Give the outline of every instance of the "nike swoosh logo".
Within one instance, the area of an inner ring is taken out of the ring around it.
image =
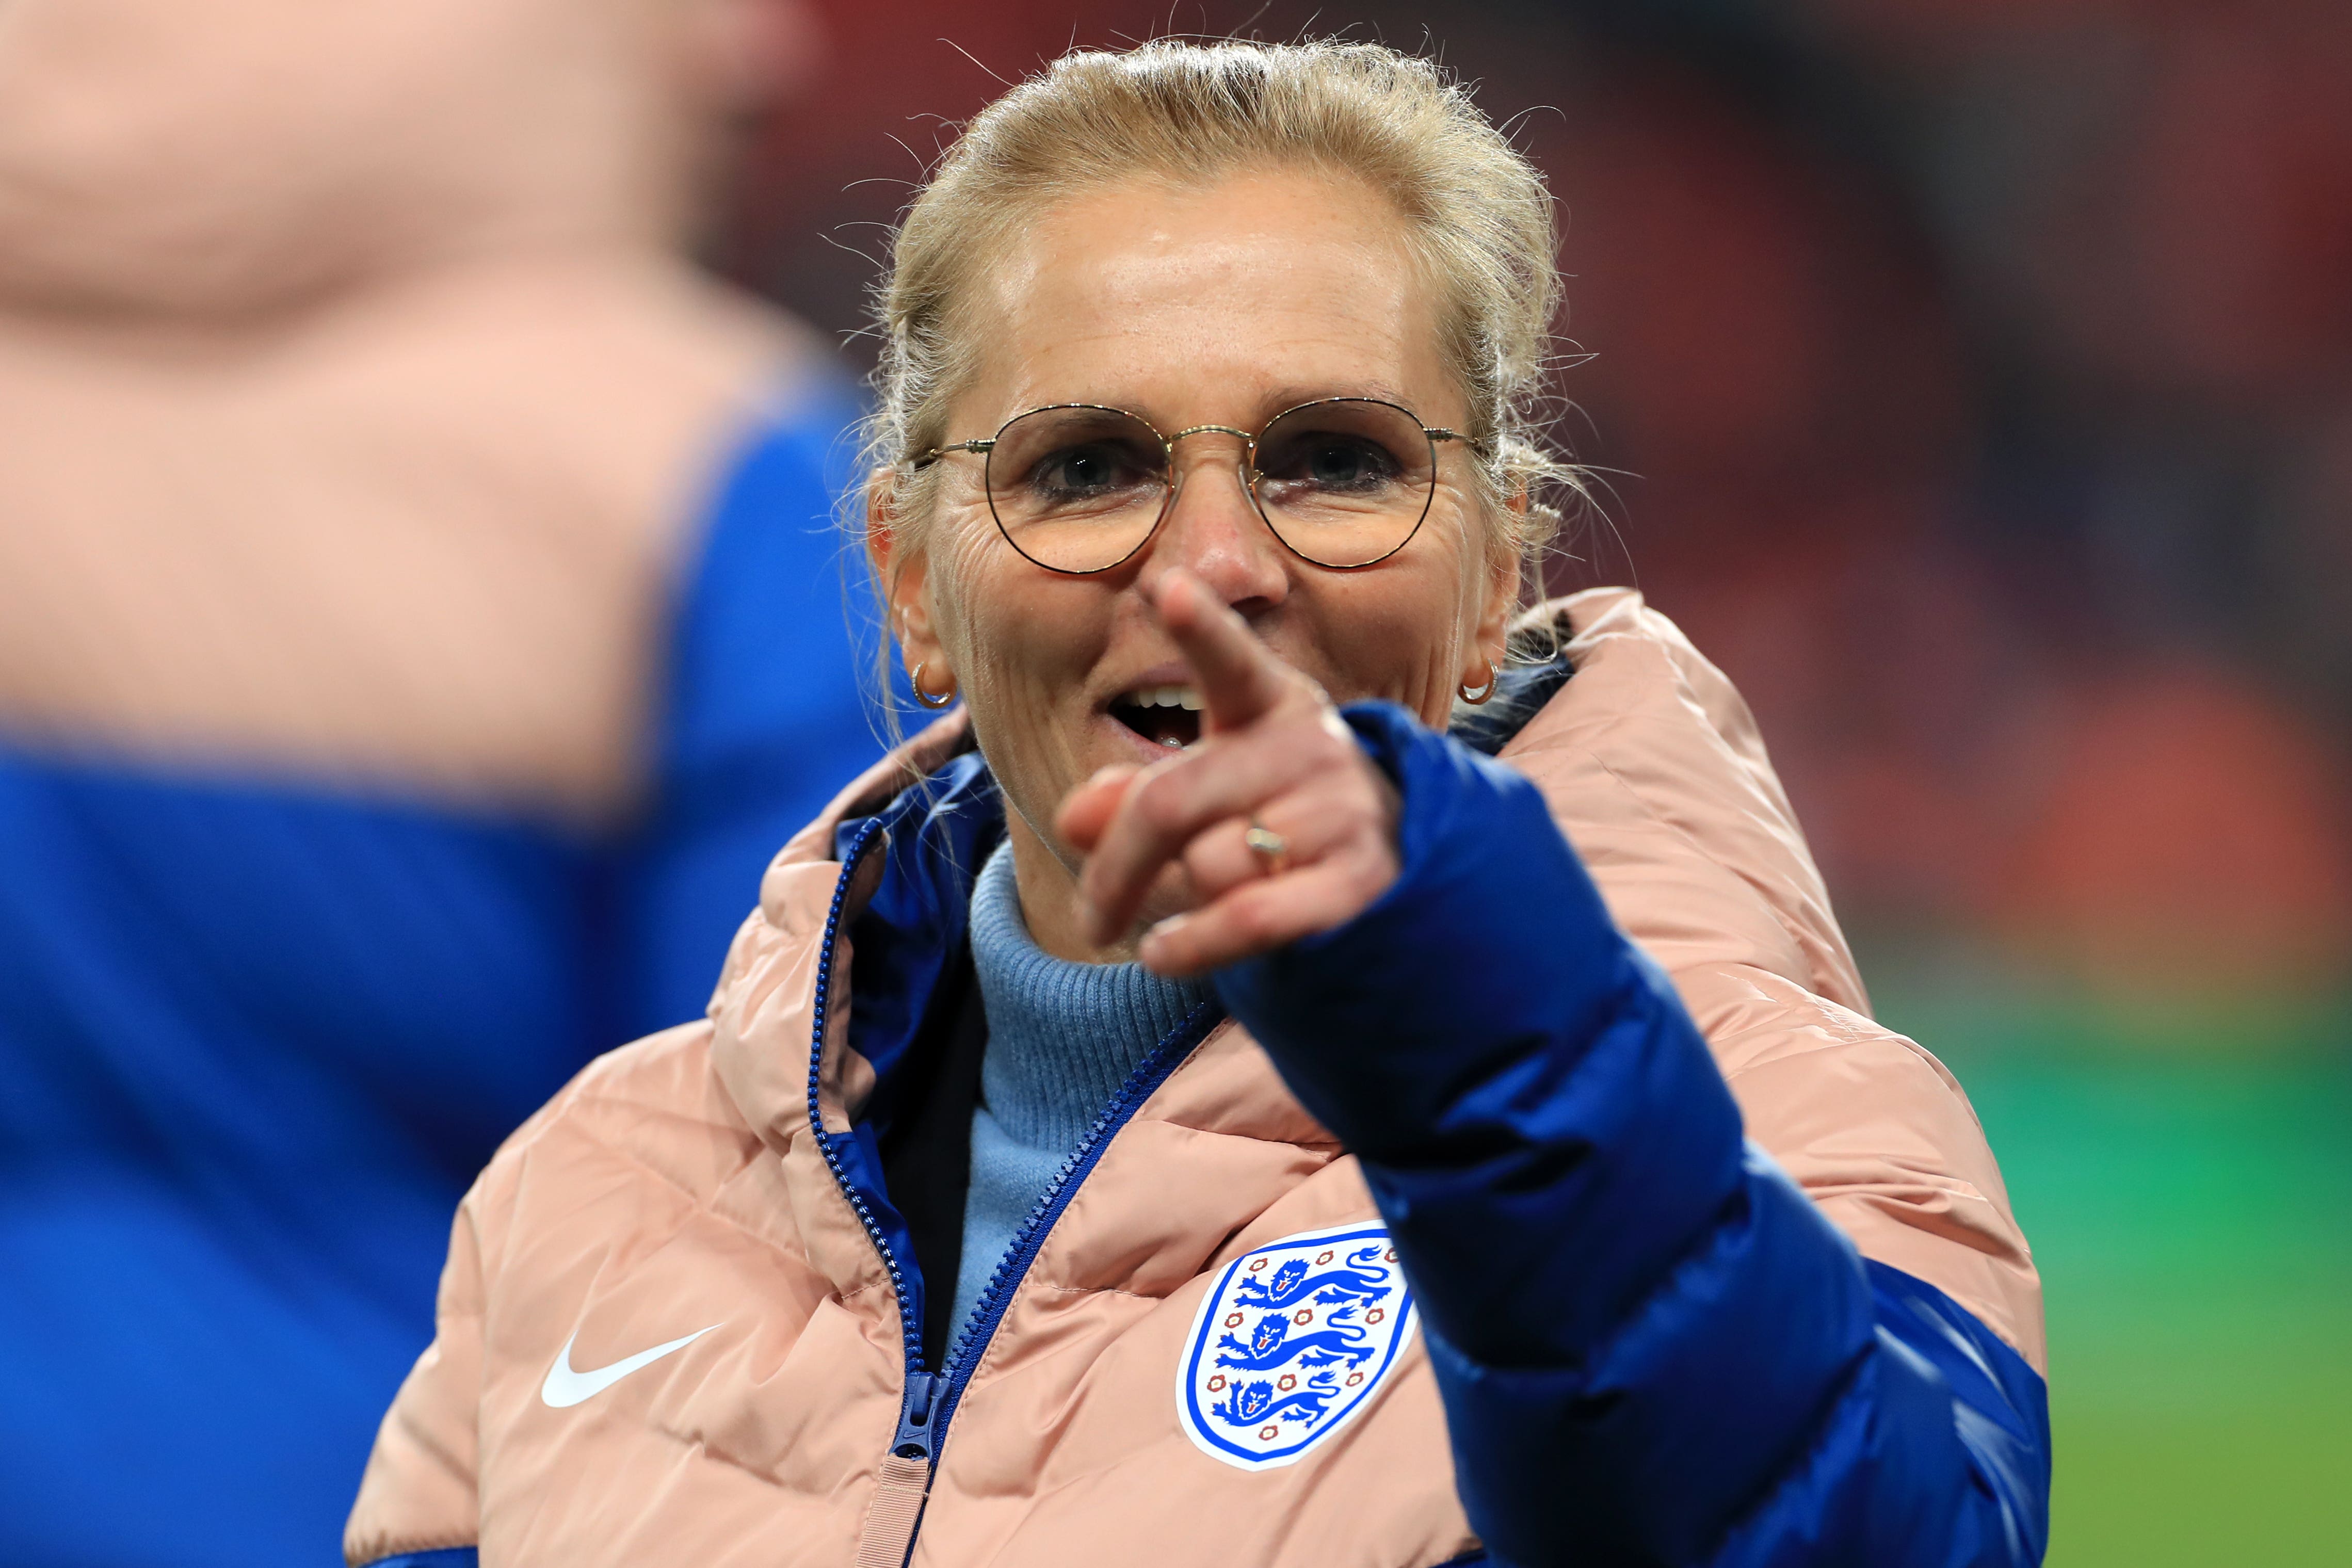
[[[577,1335],[576,1331],[567,1342],[547,1375],[541,1392],[543,1404],[553,1408],[566,1408],[583,1402],[636,1371],[683,1348],[720,1325],[713,1325],[656,1346],[599,1369],[583,1372],[573,1369],[569,1357]]]

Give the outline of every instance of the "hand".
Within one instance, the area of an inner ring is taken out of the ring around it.
[[[1139,958],[1158,974],[1188,976],[1269,951],[1351,920],[1382,894],[1401,872],[1395,842],[1399,801],[1392,785],[1367,758],[1319,686],[1276,656],[1197,577],[1171,570],[1150,595],[1150,606],[1191,667],[1204,701],[1201,740],[1164,763],[1108,768],[1072,792],[1057,811],[1056,830],[1084,858],[1078,889],[1087,938],[1107,946],[1133,928],[1159,879],[1173,866],[1188,888],[1179,912],[1153,925],[1141,941]],[[1288,842],[1279,863],[1271,864],[1244,838],[1253,821]]]

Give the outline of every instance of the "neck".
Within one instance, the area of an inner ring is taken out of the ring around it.
[[[1066,860],[1066,847],[1048,843],[1017,810],[1008,812],[1008,830],[1022,913],[1032,938],[1047,955],[1067,961],[1097,964],[1134,962],[1142,932],[1139,928],[1111,944],[1099,946],[1086,940],[1081,915],[1075,856]]]

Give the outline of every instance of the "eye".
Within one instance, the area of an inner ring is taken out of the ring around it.
[[[1369,483],[1383,481],[1394,475],[1398,465],[1393,456],[1372,442],[1361,438],[1336,437],[1319,443],[1308,452],[1307,464],[1310,477],[1318,484],[1331,487],[1354,488]]]
[[[1384,444],[1370,436],[1346,432],[1315,430],[1286,438],[1278,450],[1265,454],[1260,471],[1281,485],[1338,494],[1360,493],[1382,489],[1394,483],[1404,466]]]
[[[1062,448],[1045,455],[1031,468],[1030,484],[1046,497],[1073,499],[1102,495],[1133,486],[1140,476],[1132,456],[1114,443],[1097,442]]]

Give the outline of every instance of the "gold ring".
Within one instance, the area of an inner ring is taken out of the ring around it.
[[[1244,843],[1259,859],[1265,874],[1269,876],[1277,875],[1286,869],[1289,842],[1286,837],[1267,829],[1253,814],[1244,835]]]

